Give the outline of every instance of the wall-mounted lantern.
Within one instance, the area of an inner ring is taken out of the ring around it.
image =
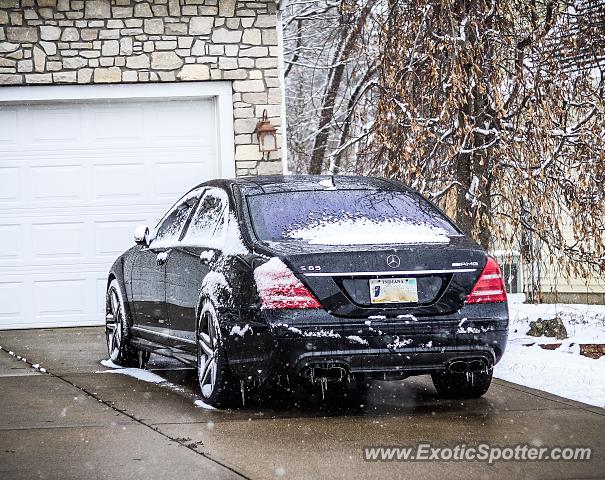
[[[269,120],[267,114],[267,110],[264,110],[261,120],[258,121],[256,128],[257,137],[259,142],[259,152],[271,152],[277,150],[277,144],[276,129]]]

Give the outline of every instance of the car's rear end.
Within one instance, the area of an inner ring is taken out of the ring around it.
[[[337,179],[332,184],[313,182],[304,190],[304,182],[296,183],[296,188],[267,186],[244,190],[242,206],[247,210],[257,243],[257,250],[267,259],[259,261],[254,273],[264,319],[268,324],[274,340],[271,369],[298,374],[310,379],[342,380],[354,376],[389,378],[442,371],[464,374],[490,370],[503,354],[507,338],[508,312],[503,279],[497,264],[476,244],[465,236],[436,208],[417,194],[390,182]]]

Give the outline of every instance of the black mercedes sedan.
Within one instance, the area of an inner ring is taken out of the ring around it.
[[[494,259],[456,227],[438,207],[398,181],[377,178],[338,176],[263,176],[228,180],[214,180],[199,185],[179,199],[152,230],[143,225],[135,230],[135,245],[117,259],[110,270],[107,283],[106,320],[107,345],[111,360],[122,366],[144,366],[152,353],[169,356],[196,367],[203,401],[215,406],[227,406],[251,385],[297,384],[313,389],[340,388],[356,392],[363,389],[368,379],[395,380],[414,375],[431,374],[437,393],[448,398],[469,398],[483,396],[491,383],[493,367],[503,355],[507,339],[508,317],[507,297],[501,271]]]

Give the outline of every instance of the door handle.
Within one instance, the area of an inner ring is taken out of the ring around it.
[[[157,265],[160,266],[164,265],[167,261],[170,251],[171,250],[167,250],[162,252],[161,252],[156,256]]]

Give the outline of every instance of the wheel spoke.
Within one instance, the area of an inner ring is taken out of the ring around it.
[[[214,351],[212,347],[209,343],[210,342],[207,343],[204,338],[200,338],[198,342],[203,351],[204,355],[205,355],[209,358],[213,356],[214,355]]]
[[[209,374],[215,367],[216,363],[216,357],[214,354],[213,356],[209,358],[205,365],[202,376],[201,377],[200,383],[201,385],[205,385]],[[214,385],[215,378],[215,374],[212,379],[212,383],[210,384]]]
[[[110,353],[114,351],[116,348],[116,335],[117,329],[114,329],[112,332],[110,346],[111,351]]]
[[[219,334],[217,327],[217,321],[211,311],[205,311],[201,317],[197,336],[198,350],[198,380],[202,393],[205,397],[209,397],[214,390],[217,381],[219,346],[218,338]]]
[[[119,300],[117,296],[117,293],[112,288],[110,296],[110,301],[112,313],[116,319],[117,322],[117,313],[119,306]]]
[[[119,347],[121,343],[121,329],[119,324],[117,323],[116,322],[116,327],[114,330],[114,336],[117,349]]]
[[[211,371],[211,382],[212,388],[213,390],[216,383],[216,379],[218,367],[216,359],[215,359],[212,364]]]

